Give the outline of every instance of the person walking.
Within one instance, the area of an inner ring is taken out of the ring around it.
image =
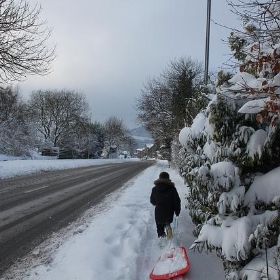
[[[154,181],[155,186],[153,188],[150,196],[150,200],[151,204],[155,206],[155,219],[158,237],[165,237],[172,238],[172,229],[170,225],[173,221],[174,213],[178,217],[180,213],[181,209],[181,201],[174,183],[170,180],[168,172],[161,172],[158,179]]]

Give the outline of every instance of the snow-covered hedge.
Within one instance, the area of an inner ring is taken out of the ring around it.
[[[200,250],[215,250],[223,260],[227,279],[246,279],[244,277],[261,277],[269,263],[275,270],[279,269],[273,257],[278,252],[279,218],[278,210],[280,205],[280,185],[277,181],[280,177],[280,167],[276,168],[265,174],[254,171],[254,166],[259,170],[265,163],[269,154],[273,154],[269,148],[276,145],[271,143],[273,133],[269,133],[269,127],[258,128],[257,122],[237,113],[238,107],[223,97],[216,96],[209,104],[208,108],[194,119],[192,126],[183,128],[179,135],[179,140],[182,147],[181,152],[186,155],[179,169],[189,188],[188,205],[191,217],[195,225],[194,233],[197,238],[191,248]],[[267,254],[267,261],[258,261],[259,257],[265,254],[265,249]],[[252,272],[247,267],[256,267],[258,263],[258,272]],[[227,127],[230,123],[231,127]]]

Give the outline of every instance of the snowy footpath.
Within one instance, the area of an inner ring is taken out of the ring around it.
[[[149,201],[150,192],[153,186],[153,181],[157,179],[160,172],[166,171],[170,174],[170,178],[174,182],[182,201],[182,209],[179,219],[180,245],[185,246],[188,252],[191,265],[191,269],[183,279],[192,280],[224,280],[224,275],[220,259],[213,254],[202,254],[188,250],[195,238],[192,234],[193,226],[185,206],[186,202],[185,198],[187,190],[182,178],[162,160],[144,171],[125,185],[118,191],[110,195],[99,205],[90,209],[78,220],[60,232],[54,234],[26,257],[18,263],[5,275],[0,279],[29,280],[75,280],[148,280],[151,271],[161,252],[158,246],[158,240],[154,220],[154,208]]]

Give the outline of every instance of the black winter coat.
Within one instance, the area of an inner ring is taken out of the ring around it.
[[[155,219],[157,223],[162,223],[167,224],[172,223],[174,214],[174,212],[176,216],[179,216],[181,208],[181,201],[177,191],[175,187],[174,183],[167,179],[159,179],[154,182],[155,185],[152,190],[150,198],[150,202],[155,206]]]

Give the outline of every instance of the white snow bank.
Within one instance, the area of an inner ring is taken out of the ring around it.
[[[195,138],[201,133],[204,131],[205,121],[206,123],[206,118],[205,114],[201,112],[195,118],[191,127],[185,127],[180,131],[179,136],[179,141],[182,146],[186,148],[187,148],[187,142]]]
[[[49,160],[18,160],[0,161],[0,179],[14,177],[14,176],[31,174],[32,173],[46,171],[51,171],[60,169],[60,170],[64,169],[82,167],[94,165],[101,165],[111,163],[119,163],[131,161],[139,161],[139,159],[133,159],[73,159],[69,160],[65,159]]]
[[[180,131],[179,136],[179,141],[182,146],[186,148],[188,147],[188,142],[191,140],[192,132],[190,127],[185,127]]]
[[[247,153],[249,157],[254,158],[255,155],[257,155],[261,158],[265,142],[267,138],[267,132],[261,129],[260,129],[256,131],[251,135],[251,136],[248,143],[247,144],[246,153]]]
[[[262,82],[265,80],[262,78],[258,78],[256,79],[252,74],[245,72],[240,72],[235,75],[229,80],[229,84],[230,83],[234,84],[228,88],[229,90],[234,91],[243,91],[247,88],[249,88],[260,89],[262,86]]]
[[[220,187],[224,189],[225,191],[229,191],[233,186],[239,186],[240,181],[238,173],[240,173],[239,172],[238,168],[234,166],[232,162],[223,161],[215,164],[211,165],[210,173],[212,176],[214,180],[214,187]]]
[[[197,137],[198,134],[204,131],[205,121],[206,123],[206,117],[204,113],[200,112],[200,114],[199,112],[193,121],[193,123],[191,127],[192,133],[194,137]]]
[[[228,82],[231,83],[235,84],[238,83],[244,83],[242,84],[246,83],[250,82],[250,81],[255,79],[255,78],[252,74],[245,72],[239,72],[233,76]]]
[[[252,280],[269,279],[279,279],[279,248],[275,247],[269,248],[267,251],[267,257],[264,252],[255,258],[241,270],[240,275],[241,279],[246,279],[245,277],[247,276],[247,279]],[[269,277],[267,277],[267,271],[268,269],[268,273]]]
[[[277,211],[266,211],[264,214],[252,216],[248,216],[234,219],[230,217],[224,218],[224,221],[221,217],[221,226],[216,226],[208,224],[203,226],[199,235],[192,246],[193,249],[197,244],[203,244],[206,242],[210,247],[222,248],[222,255],[228,260],[234,261],[235,260],[243,260],[248,258],[248,254],[251,248],[250,239],[251,236],[255,231],[258,225],[262,224],[266,226],[270,225],[277,216]]]
[[[202,243],[207,242],[209,246],[213,246],[222,249],[222,253],[227,260],[244,259],[246,258],[250,248],[250,245],[248,241],[249,237],[252,232],[252,222],[246,217],[236,220],[228,219],[219,227],[208,224],[203,226],[199,235],[195,243]]]
[[[216,155],[217,149],[217,147],[213,141],[207,141],[203,147],[203,151],[204,155],[212,161],[214,160],[214,155]]]
[[[226,213],[228,208],[234,213],[236,212],[243,201],[244,197],[245,189],[244,185],[239,187],[235,187],[231,190],[229,192],[225,192],[220,195],[219,200],[217,206],[218,206],[219,214],[224,214]]]
[[[249,101],[242,106],[238,111],[238,113],[249,114],[257,114],[263,110],[267,99],[256,99],[258,100],[253,100]]]
[[[252,184],[249,189],[245,195],[244,202],[245,205],[248,205],[253,206],[257,200],[264,201],[262,202],[269,203],[279,201],[280,195],[280,167],[278,167],[263,175],[257,176],[256,176]]]

